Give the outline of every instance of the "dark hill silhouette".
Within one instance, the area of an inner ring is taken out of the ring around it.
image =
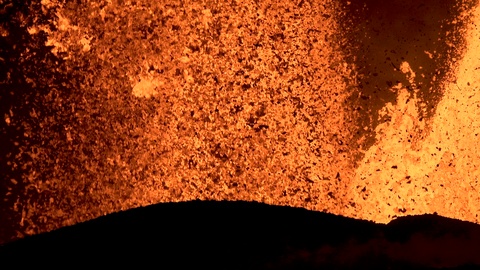
[[[134,264],[138,267],[169,269],[303,269],[343,268],[422,269],[430,267],[451,267],[458,269],[476,264],[480,267],[480,244],[480,225],[429,215],[400,218],[388,225],[381,224],[297,208],[273,206],[253,202],[209,201],[193,201],[189,202],[158,204],[116,213],[44,234],[37,235],[13,242],[0,247],[0,257],[2,264],[23,268],[29,266],[63,267],[67,266],[84,267],[105,266],[111,268]],[[463,254],[462,259],[450,258],[442,253],[444,249],[453,254]],[[418,253],[412,245],[421,245],[426,249]],[[435,256],[435,252],[443,256],[439,260]]]

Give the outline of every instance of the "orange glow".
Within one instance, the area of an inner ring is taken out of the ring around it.
[[[404,94],[406,90],[402,88],[398,89],[399,93],[397,106],[388,105],[385,109],[394,120],[389,124],[382,124],[377,127],[378,142],[369,149],[356,172],[355,183],[366,185],[371,198],[367,201],[362,199],[360,194],[354,191],[350,195],[360,208],[345,214],[386,223],[394,216],[409,214],[437,213],[444,216],[480,223],[479,173],[478,162],[480,160],[478,139],[480,110],[478,105],[480,96],[476,95],[480,86],[479,62],[480,58],[480,11],[478,7],[467,11],[472,20],[466,27],[466,50],[463,58],[452,64],[453,68],[451,77],[444,81],[445,94],[437,106],[436,112],[431,121],[431,128],[429,132],[421,131],[419,136],[418,127],[422,127],[423,123],[419,123],[416,113],[418,109],[415,98],[408,100]],[[422,138],[416,141],[407,142],[409,134]],[[398,209],[406,209],[405,213],[400,213]],[[397,163],[398,168],[392,168]],[[375,170],[381,168],[380,173]]]
[[[299,207],[385,223],[398,216],[436,212],[444,216],[480,223],[479,169],[480,97],[480,8],[463,8],[457,18],[444,23],[452,29],[464,22],[457,33],[443,33],[447,37],[436,45],[456,41],[451,35],[458,34],[464,38],[466,44],[452,44],[452,51],[458,47],[458,54],[445,50],[450,60],[444,75],[426,75],[427,64],[441,56],[433,50],[411,51],[385,64],[383,50],[397,41],[394,33],[383,41],[373,29],[360,40],[364,32],[345,28],[342,20],[353,14],[346,11],[353,3],[341,1],[191,1],[183,6],[179,3],[161,4],[154,1],[105,1],[103,6],[95,1],[59,6],[54,0],[42,1],[42,10],[49,10],[56,6],[55,29],[40,21],[27,28],[33,39],[42,32],[52,53],[63,60],[59,73],[73,76],[79,83],[72,89],[53,89],[45,98],[45,106],[63,113],[56,116],[38,116],[33,109],[29,115],[38,122],[38,132],[26,133],[41,139],[23,150],[30,160],[21,179],[13,179],[8,193],[19,193],[18,198],[8,197],[12,212],[18,213],[18,236],[47,231],[125,209],[157,203],[196,200],[244,200]],[[363,68],[360,52],[367,48],[383,73],[377,74],[365,58],[367,68]],[[422,85],[433,85],[436,101],[428,104],[426,94],[418,90]],[[384,80],[377,96],[371,78]],[[4,116],[6,125],[16,125],[15,114]],[[56,127],[56,117],[68,114],[60,128]],[[411,31],[395,24],[390,26],[395,30]],[[371,26],[366,22],[356,30]]]

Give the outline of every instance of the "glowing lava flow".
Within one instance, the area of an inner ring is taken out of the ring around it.
[[[389,114],[392,120],[377,127],[377,143],[369,149],[357,170],[351,193],[352,199],[358,208],[344,214],[386,223],[396,216],[429,213],[436,212],[441,215],[479,223],[480,203],[479,163],[480,157],[480,145],[478,139],[480,131],[480,97],[478,93],[480,86],[480,7],[473,9],[472,21],[466,31],[467,48],[463,59],[459,60],[455,69],[456,78],[444,84],[445,94],[438,106],[429,131],[423,129],[424,123],[418,120],[416,113],[418,104],[415,99],[408,99],[408,91],[400,86],[392,89],[398,91],[397,105],[387,104],[380,113]],[[409,68],[408,63],[404,62],[403,71],[409,79],[414,79],[415,73]]]

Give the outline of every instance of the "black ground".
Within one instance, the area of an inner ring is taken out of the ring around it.
[[[108,215],[97,219],[48,233],[29,237],[0,247],[0,260],[2,264],[20,269],[28,266],[45,267],[81,266],[86,267],[98,266],[119,267],[133,264],[137,267],[168,269],[329,269],[426,269],[443,266],[452,269],[475,268],[475,262],[480,270],[479,259],[470,254],[480,254],[480,242],[474,242],[480,234],[480,225],[445,218],[435,215],[427,215],[401,218],[385,225],[296,208],[273,206],[258,203],[236,202],[193,201],[189,202],[159,204]],[[451,254],[460,253],[465,255],[462,261],[441,254],[446,250]],[[462,242],[463,250],[458,250],[452,238]],[[412,248],[411,243],[422,246],[419,253]],[[434,258],[436,253],[443,257],[430,262],[428,258]]]

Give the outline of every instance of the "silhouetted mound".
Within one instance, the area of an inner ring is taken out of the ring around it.
[[[194,201],[190,202],[159,204],[112,214],[87,222],[64,228],[48,233],[29,237],[0,247],[0,260],[2,264],[20,269],[29,266],[63,267],[68,266],[97,268],[103,266],[111,268],[135,264],[137,268],[186,269],[283,269],[365,268],[406,269],[448,268],[463,269],[480,267],[480,225],[429,215],[400,218],[386,225],[301,209],[246,202],[232,202]]]

